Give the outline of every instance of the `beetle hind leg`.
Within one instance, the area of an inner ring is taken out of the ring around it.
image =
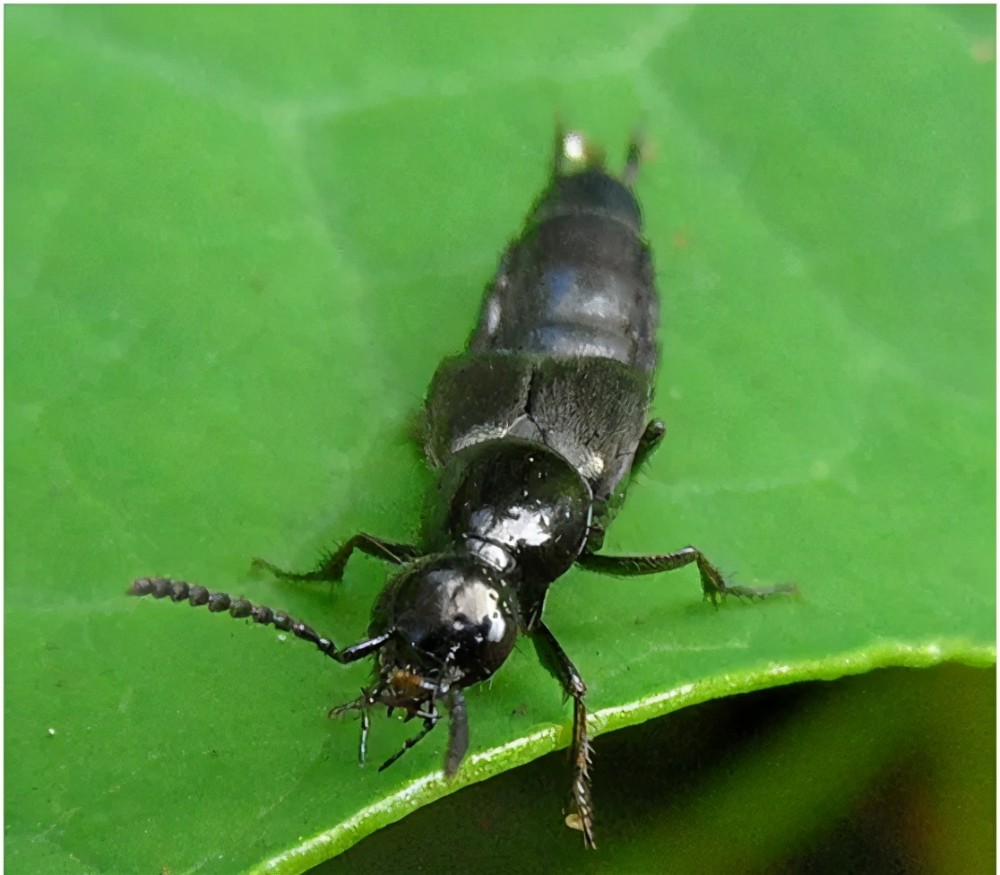
[[[666,425],[661,419],[654,419],[649,421],[640,439],[636,449],[632,465],[633,472],[647,462],[654,451],[658,448],[666,433]]]

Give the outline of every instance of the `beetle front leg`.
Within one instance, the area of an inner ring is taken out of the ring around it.
[[[358,761],[360,766],[365,766],[367,761],[367,748],[371,725],[370,712],[375,703],[375,699],[371,690],[362,688],[359,698],[347,703],[333,707],[328,712],[328,718],[339,718],[351,711],[360,711],[360,733],[358,751]]]
[[[417,744],[436,726],[441,716],[436,711],[434,711],[424,718],[423,726],[418,734],[404,742],[403,746],[393,755],[378,767],[378,771],[380,772],[386,769],[398,760],[409,750]]]
[[[730,595],[742,598],[763,598],[777,594],[798,594],[798,588],[793,582],[764,587],[731,586],[726,583],[721,573],[697,547],[689,546],[670,554],[619,556],[606,556],[594,554],[582,554],[577,561],[580,566],[586,569],[619,576],[639,576],[669,571],[695,563],[699,571],[704,597],[716,605],[719,599]]]
[[[568,826],[583,832],[585,845],[590,848],[596,848],[593,830],[593,809],[591,799],[589,769],[591,758],[591,749],[587,732],[587,712],[583,698],[587,689],[577,669],[543,621],[537,620],[530,632],[541,662],[561,684],[566,695],[574,699],[574,719],[571,755],[573,766],[572,799],[572,810],[565,820]]]
[[[338,549],[325,555],[315,569],[305,572],[293,572],[281,569],[269,561],[259,558],[254,558],[251,563],[253,568],[268,571],[280,579],[302,581],[323,581],[336,582],[342,579],[347,562],[355,549],[374,557],[393,564],[400,565],[413,560],[422,555],[422,551],[416,546],[387,541],[365,533],[358,533],[349,539]]]
[[[449,693],[446,700],[449,711],[449,738],[445,761],[445,775],[450,778],[456,774],[462,761],[466,754],[469,742],[468,723],[465,699],[460,690],[453,688]]]

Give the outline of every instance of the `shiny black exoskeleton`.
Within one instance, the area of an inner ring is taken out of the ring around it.
[[[254,562],[287,580],[338,581],[354,549],[402,567],[377,598],[366,639],[344,650],[289,615],[180,581],[147,577],[134,582],[129,593],[184,600],[292,632],[342,664],[375,655],[375,677],[357,700],[332,711],[361,711],[361,757],[364,761],[372,707],[382,705],[423,721],[422,730],[381,767],[387,767],[428,733],[448,710],[450,731],[445,760],[445,774],[456,773],[469,745],[463,689],[491,677],[509,656],[518,634],[530,635],[542,660],[574,702],[572,809],[566,820],[594,844],[588,769],[590,758],[583,679],[542,619],[547,588],[573,565],[617,575],[651,574],[696,563],[705,595],[714,602],[721,596],[760,597],[794,587],[749,588],[728,586],[716,569],[695,546],[660,555],[607,557],[599,554],[605,529],[623,499],[630,472],[659,444],[665,429],[660,420],[647,420],[658,356],[656,338],[659,310],[650,251],[642,236],[641,213],[632,189],[641,153],[633,142],[621,178],[607,174],[601,157],[589,152],[578,134],[558,134],[552,179],[529,215],[522,234],[504,253],[465,353],[445,360],[434,375],[425,404],[425,453],[441,476],[430,497],[419,544],[396,544],[365,533],[356,534],[309,573],[288,573],[261,559]]]

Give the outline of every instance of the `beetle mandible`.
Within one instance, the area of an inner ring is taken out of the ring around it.
[[[573,566],[621,576],[654,574],[695,564],[705,597],[714,603],[728,595],[751,598],[796,591],[793,584],[756,588],[727,585],[719,571],[696,546],[656,555],[607,556],[600,553],[605,530],[622,503],[630,475],[663,440],[664,423],[648,417],[658,359],[659,304],[650,249],[643,236],[641,212],[633,187],[640,165],[640,145],[634,136],[620,177],[607,173],[602,154],[590,148],[579,134],[558,130],[550,180],[530,211],[520,236],[505,249],[465,352],[444,360],[433,377],[424,406],[424,452],[440,477],[429,498],[418,544],[392,542],[363,532],[354,535],[310,572],[289,572],[258,558],[254,564],[290,581],[339,581],[355,549],[400,567],[376,600],[366,638],[344,649],[287,614],[187,582],[157,577],[136,579],[128,593],[189,602],[291,632],[341,664],[374,656],[374,677],[359,698],[330,712],[361,711],[360,757],[364,762],[372,708],[381,705],[421,721],[423,728],[379,768],[388,767],[432,730],[447,711],[450,726],[443,771],[454,776],[467,752],[469,736],[464,689],[491,677],[509,656],[519,633],[531,637],[541,661],[573,701],[571,806],[566,823],[582,831],[586,846],[595,846],[589,775],[590,753],[584,680],[543,619],[543,605],[550,585]]]

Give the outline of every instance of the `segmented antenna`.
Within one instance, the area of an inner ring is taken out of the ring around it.
[[[175,602],[188,600],[191,606],[207,606],[210,612],[216,613],[227,612],[234,618],[251,618],[258,624],[271,625],[282,631],[290,632],[297,637],[313,644],[325,655],[338,659],[338,651],[330,639],[320,636],[310,626],[295,619],[283,611],[275,611],[266,606],[254,604],[242,597],[235,598],[224,592],[212,592],[203,586],[166,578],[141,578],[135,580],[126,592],[127,595],[148,596],[159,599],[168,598]]]

